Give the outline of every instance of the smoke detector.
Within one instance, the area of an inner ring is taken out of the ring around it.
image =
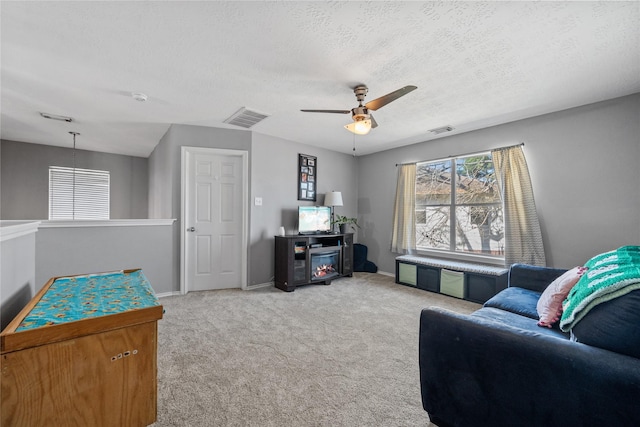
[[[133,92],[131,95],[133,99],[137,100],[135,101],[143,102],[147,101],[148,98],[146,94],[138,92]]]

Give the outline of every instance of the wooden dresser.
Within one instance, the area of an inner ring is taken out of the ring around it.
[[[157,414],[157,321],[162,318],[163,310],[141,269],[120,272],[52,278],[0,335],[1,377],[1,399],[0,426],[146,426],[155,422]]]

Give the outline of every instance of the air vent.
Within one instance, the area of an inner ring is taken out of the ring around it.
[[[269,116],[255,111],[249,110],[243,107],[236,112],[231,116],[223,122],[233,125],[239,126],[245,128],[250,128],[263,120]]]
[[[439,134],[452,131],[454,128],[451,126],[446,126],[442,127],[429,130],[429,132],[436,134],[436,135]]]

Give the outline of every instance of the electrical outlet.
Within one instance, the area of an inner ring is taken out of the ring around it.
[[[262,206],[262,197],[255,197],[255,201],[254,202],[255,206]]]

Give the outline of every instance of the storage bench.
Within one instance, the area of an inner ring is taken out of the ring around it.
[[[103,273],[51,278],[5,329],[0,335],[0,391],[2,395],[0,410],[0,426],[11,426],[148,426],[157,420],[157,321],[163,317],[163,310],[149,282],[140,269]]]
[[[507,286],[508,268],[465,262],[411,255],[396,256],[396,283],[415,287],[425,290],[444,294],[479,303],[483,303]]]

